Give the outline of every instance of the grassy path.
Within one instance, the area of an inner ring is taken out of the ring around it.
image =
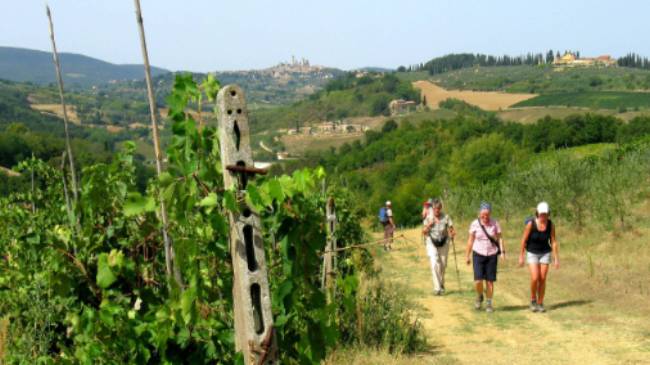
[[[495,286],[495,313],[473,310],[472,269],[463,262],[465,241],[462,233],[456,243],[462,287],[458,287],[451,249],[447,274],[447,295],[440,297],[434,296],[428,258],[422,245],[419,229],[401,231],[409,239],[395,244],[396,249],[387,255],[378,250],[376,255],[384,276],[399,285],[418,306],[418,316],[432,345],[431,354],[418,357],[417,363],[428,364],[530,364],[541,362],[548,364],[650,364],[650,318],[630,314],[618,307],[599,301],[591,291],[576,289],[574,279],[579,273],[576,268],[555,270],[550,272],[546,301],[547,313],[531,313],[528,309],[528,274],[526,269],[516,267],[516,257],[512,254],[504,263],[500,261],[498,281]],[[515,240],[513,236],[507,242],[511,253],[515,252]]]

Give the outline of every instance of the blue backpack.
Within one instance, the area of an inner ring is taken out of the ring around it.
[[[385,207],[381,207],[379,211],[379,215],[378,216],[381,223],[387,223],[389,220],[387,215],[387,211]]]

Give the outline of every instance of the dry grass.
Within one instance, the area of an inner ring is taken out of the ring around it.
[[[9,322],[8,318],[2,318],[4,319],[0,319],[0,364],[4,364],[4,361],[6,353],[6,347],[8,336]]]
[[[447,90],[429,81],[417,81],[412,84],[422,91],[422,95],[426,96],[427,104],[430,108],[437,109],[440,102],[450,98],[460,99],[468,103],[479,107],[485,110],[494,111],[507,108],[517,103],[538,96],[535,94],[520,94],[497,92],[459,91],[461,90]]]
[[[463,252],[467,237],[466,229],[470,222],[457,222],[459,234],[456,241],[460,273],[461,287],[457,283],[451,251],[447,273],[447,296],[433,297],[429,263],[420,241],[419,228],[404,231],[409,240],[396,245],[397,249],[389,254],[374,252],[384,277],[403,286],[407,295],[418,303],[418,317],[435,347],[434,351],[409,358],[391,355],[382,350],[360,349],[340,350],[331,356],[328,364],[477,364],[489,359],[491,364],[533,364],[542,359],[548,364],[648,364],[650,349],[650,287],[646,279],[650,276],[650,249],[647,243],[650,236],[650,202],[645,201],[629,213],[633,228],[610,233],[593,221],[581,231],[557,218],[556,222],[561,250],[561,267],[550,271],[545,304],[549,312],[542,314],[527,311],[529,277],[528,270],[517,266],[518,251],[523,225],[523,218],[502,222],[509,258],[500,264],[495,296],[496,312],[490,315],[472,310],[473,298],[471,267],[463,262]]]
[[[10,177],[17,177],[21,176],[21,174],[17,172],[7,168],[0,166],[0,173]]]
[[[59,104],[31,104],[30,107],[43,113],[52,114],[60,118],[63,118],[63,107]],[[81,122],[77,114],[75,106],[71,105],[66,105],[67,113],[70,122],[81,126]]]
[[[344,349],[337,351],[324,362],[324,365],[335,365],[339,364],[352,365],[375,365],[379,364],[386,365],[446,365],[457,364],[456,360],[447,356],[442,355],[438,356],[431,356],[431,354],[423,354],[412,356],[407,356],[391,354],[384,349],[353,348],[355,349]]]

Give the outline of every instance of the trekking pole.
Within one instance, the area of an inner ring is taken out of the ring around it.
[[[457,262],[457,258],[455,246],[455,241],[453,237],[451,240],[453,253],[454,255],[455,268],[457,276],[459,291],[463,291],[462,290],[459,271]]]

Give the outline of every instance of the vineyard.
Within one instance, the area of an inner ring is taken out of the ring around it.
[[[416,322],[407,313],[393,314],[390,300],[387,304],[380,286],[364,289],[378,291],[360,303],[358,294],[361,277],[373,276],[372,258],[363,250],[342,251],[338,256],[335,288],[329,301],[321,287],[321,257],[326,241],[324,201],[331,195],[336,200],[338,225],[336,236],[338,248],[365,239],[358,218],[345,190],[332,186],[322,189],[326,177],[322,169],[296,171],[292,175],[258,178],[248,182],[245,194],[224,187],[217,129],[194,120],[185,108],[200,97],[214,98],[215,86],[206,88],[187,77],[178,77],[169,101],[173,138],[167,151],[167,169],[160,178],[151,180],[144,192],[136,189],[133,159],[134,143],[127,142],[112,163],[83,166],[77,200],[71,199],[71,174],[33,158],[19,165],[17,170],[34,176],[34,189],[2,198],[0,240],[1,244],[0,309],[7,324],[3,357],[9,363],[222,363],[242,363],[244,359],[235,350],[233,308],[233,266],[230,256],[228,215],[251,206],[260,219],[266,253],[273,308],[275,338],[281,363],[318,363],[330,349],[342,343],[373,342],[401,351],[412,351],[421,346]],[[162,225],[156,202],[157,192],[163,197],[169,216],[168,234],[174,242],[174,276],[166,273],[165,250],[160,232]],[[366,317],[363,311],[381,303],[391,319],[387,322],[385,316]],[[375,332],[373,336],[363,336],[371,327]]]

